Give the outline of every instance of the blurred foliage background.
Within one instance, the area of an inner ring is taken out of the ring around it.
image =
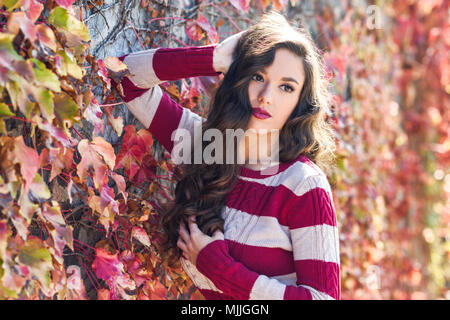
[[[450,35],[449,2],[445,0],[358,1],[346,0],[303,1],[299,0],[241,0],[219,1],[164,0],[118,1],[55,1],[19,0],[18,2],[0,1],[0,30],[6,34],[8,17],[16,10],[30,11],[33,4],[43,4],[43,11],[36,23],[48,23],[48,7],[65,6],[70,14],[84,23],[89,31],[91,41],[85,52],[93,59],[83,59],[80,50],[75,54],[79,65],[96,65],[95,71],[101,70],[94,60],[156,47],[173,47],[216,43],[237,32],[246,29],[266,10],[274,9],[280,11],[295,25],[302,25],[309,29],[324,57],[334,98],[329,118],[336,130],[337,168],[328,178],[332,186],[340,233],[342,299],[450,299],[450,293],[450,58]],[[127,243],[131,244],[131,227],[119,237],[105,234],[101,224],[90,224],[90,233],[74,227],[74,240],[78,245],[72,247],[78,258],[67,263],[68,256],[64,256],[65,266],[71,264],[82,266],[81,275],[90,298],[111,298],[111,292],[101,289],[115,286],[99,272],[100,257],[104,268],[130,260]],[[114,103],[101,105],[106,121],[102,137],[118,151],[123,140],[122,129],[127,124],[140,125],[107,89],[106,82],[99,81],[90,87],[99,103]],[[182,105],[200,113],[217,79],[202,77],[163,85],[165,89]],[[126,298],[199,298],[185,279],[180,282],[179,293],[172,293],[164,280],[148,287],[144,293],[123,293],[113,297]],[[154,178],[163,195],[154,193],[155,184],[147,185],[147,192],[140,192],[127,183],[128,199],[154,199],[160,201],[170,200],[170,182],[167,178],[160,180],[158,174],[170,171],[169,161],[155,164],[159,169],[163,163],[164,171],[156,171]],[[14,134],[26,136],[27,123],[11,117],[3,108],[0,119],[5,119],[7,132],[22,123]],[[72,123],[77,135],[91,137],[101,132],[90,119],[87,123]],[[140,255],[138,261],[155,265],[161,258],[156,251],[147,252],[136,250]],[[158,142],[154,140],[152,152],[155,158],[170,161]],[[146,230],[153,242],[152,229],[140,223],[139,232]],[[37,298],[38,294],[21,292],[20,297]],[[13,293],[4,291],[0,296],[15,297]],[[134,274],[127,282],[139,283]],[[31,247],[37,248],[40,242],[34,239]],[[7,274],[0,269],[4,285]],[[11,106],[4,93],[5,106]],[[5,249],[7,239],[0,237]],[[58,193],[56,186],[48,192]],[[178,275],[165,270],[175,279]],[[144,235],[140,242],[150,241]],[[8,192],[3,185],[0,192]]]

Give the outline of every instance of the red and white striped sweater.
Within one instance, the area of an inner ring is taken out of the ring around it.
[[[273,174],[269,175],[242,166],[236,186],[227,196],[226,205],[222,212],[224,220],[224,240],[215,240],[200,251],[195,265],[182,258],[183,268],[206,299],[340,299],[340,262],[338,228],[330,185],[323,171],[304,155],[293,161],[279,164]],[[180,128],[192,130],[203,122],[200,116],[179,105],[161,90],[158,84],[167,81],[198,76],[219,75],[214,69],[214,61],[220,58],[214,49],[216,45],[198,47],[150,49],[125,55],[119,58],[125,63],[133,76],[122,80],[124,95],[123,99],[129,109],[136,117],[170,153],[175,145],[171,139],[173,131]]]

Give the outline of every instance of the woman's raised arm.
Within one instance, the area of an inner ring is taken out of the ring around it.
[[[166,149],[171,154],[174,144],[171,138],[174,130],[179,129],[186,129],[193,132],[195,126],[200,125],[203,120],[199,115],[179,105],[165,93],[161,89],[158,84],[168,81],[173,81],[189,77],[218,75],[222,72],[226,72],[231,61],[231,54],[236,42],[236,34],[217,45],[198,46],[175,48],[165,48],[149,49],[125,55],[118,57],[127,67],[131,74],[130,76],[125,76],[121,81],[123,92],[122,98],[129,110],[155,137]],[[117,89],[118,84],[111,78],[113,86]]]

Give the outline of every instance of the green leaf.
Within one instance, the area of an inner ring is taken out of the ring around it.
[[[54,104],[53,100],[54,96],[52,92],[50,90],[43,88],[39,88],[36,92],[37,97],[36,97],[42,113],[49,122],[51,123],[54,118],[55,118],[54,111]]]
[[[34,58],[29,59],[34,63],[36,67],[33,67],[33,71],[36,78],[36,81],[41,85],[56,92],[61,92],[59,79],[58,78],[53,72],[45,67],[45,64],[38,60]]]
[[[37,172],[30,186],[30,190],[34,193],[35,196],[42,199],[49,199],[51,198],[51,194],[48,188],[43,179]]]
[[[54,97],[54,111],[59,122],[63,125],[65,121],[69,121],[73,123],[79,123],[79,106],[74,102],[70,96],[63,92],[62,93]]]
[[[6,117],[13,116],[16,115],[12,112],[11,112],[7,104],[3,103],[0,103],[0,118],[2,117]]]
[[[57,27],[61,27],[62,28],[67,29],[69,24],[69,15],[66,9],[65,9],[61,7],[58,7],[53,10],[52,11],[49,16],[49,23],[50,23]]]
[[[36,237],[30,237],[23,247],[21,249],[18,257],[20,262],[30,267],[31,274],[34,275],[43,286],[43,289],[48,289],[50,285],[50,270],[53,270],[52,257],[50,253],[47,249],[43,247],[44,243]]]
[[[0,8],[2,5],[5,6],[8,10],[8,11],[12,12],[13,9],[20,7],[20,6],[22,3],[22,1],[20,0],[0,0]]]
[[[85,41],[90,41],[90,36],[89,31],[84,23],[74,17],[68,13],[66,9],[61,7],[57,7],[50,13],[49,18],[49,22],[55,26],[67,31],[77,36]]]
[[[15,50],[12,44],[13,38],[14,40],[14,35],[12,34],[4,33],[0,33],[0,65],[1,65],[11,70],[15,70],[12,64],[12,61],[20,60],[24,60]]]
[[[51,264],[52,258],[51,260],[51,255],[47,249],[37,246],[35,242],[27,243],[22,249],[19,254],[19,260],[26,265],[33,267],[40,268],[46,268],[50,269],[52,265]]]
[[[59,51],[55,54],[61,57],[61,69],[59,70],[62,76],[64,76],[68,74],[73,77],[80,80],[82,79],[83,75],[82,69],[80,68],[76,62],[76,60],[74,63],[74,58],[69,56],[67,52],[64,50],[57,50]]]

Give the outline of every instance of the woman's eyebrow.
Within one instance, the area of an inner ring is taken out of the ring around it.
[[[295,79],[291,77],[284,77],[280,79],[283,81],[293,82],[296,83],[298,86],[299,84],[299,82]],[[263,74],[267,74],[265,70],[263,69],[261,69],[261,71]]]

